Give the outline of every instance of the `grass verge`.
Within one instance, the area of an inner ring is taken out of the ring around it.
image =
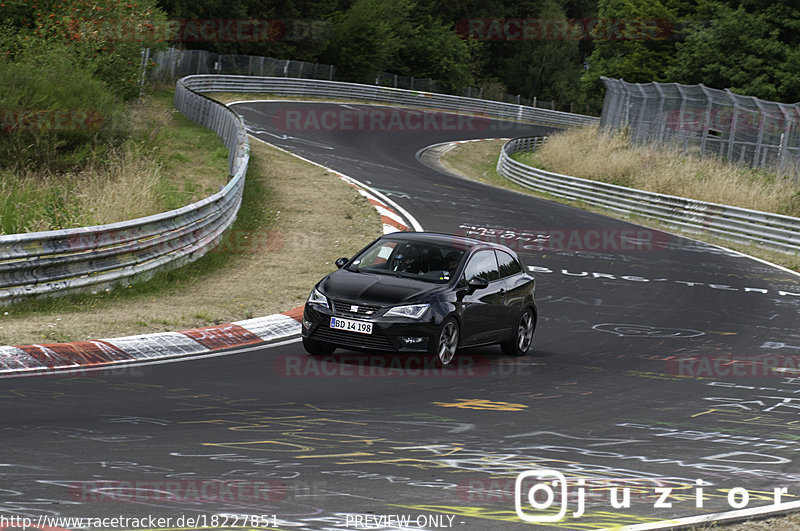
[[[722,159],[683,153],[679,150],[665,146],[631,144],[626,134],[600,132],[597,126],[568,129],[553,135],[537,151],[514,154],[514,158],[526,164],[549,171],[586,179],[596,180],[653,192],[792,216],[800,216],[800,189],[790,178],[778,178],[773,174]]]
[[[242,205],[236,222],[220,246],[193,264],[157,275],[149,281],[97,295],[81,294],[34,300],[0,309],[0,344],[51,343],[193,328],[277,313],[301,305],[315,281],[334,269],[333,262],[338,257],[351,254],[382,232],[378,213],[350,186],[331,173],[257,141],[251,139],[251,156]],[[188,149],[164,164],[178,175],[191,175],[199,164]],[[190,134],[177,130],[168,133],[180,139]],[[184,193],[184,187],[175,186],[174,194]],[[180,116],[174,128],[183,129]]]
[[[707,233],[682,232],[663,223],[638,216],[623,216],[618,212],[603,209],[578,201],[573,201],[546,194],[533,191],[510,182],[497,173],[496,166],[501,148],[505,141],[501,140],[483,141],[460,144],[443,155],[441,161],[448,169],[467,178],[487,184],[512,190],[609,216],[628,220],[637,224],[660,230],[684,234],[688,237],[742,252],[800,272],[800,256],[776,252],[751,245],[741,244],[715,237]]]
[[[213,193],[227,180],[227,151],[214,133],[194,124],[181,114],[176,114],[172,105],[173,90],[162,90],[128,107],[130,136],[119,145],[97,149],[80,170],[58,174],[28,170],[21,172],[0,171],[0,235],[71,228],[111,223],[150,215],[183,206]]]

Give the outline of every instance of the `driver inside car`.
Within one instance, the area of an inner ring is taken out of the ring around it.
[[[419,250],[411,248],[406,248],[402,254],[398,256],[398,265],[396,269],[397,271],[401,271],[417,275],[420,275],[424,273],[424,267],[422,254]]]

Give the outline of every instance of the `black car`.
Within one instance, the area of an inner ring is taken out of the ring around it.
[[[524,355],[529,350],[537,319],[537,311],[534,299],[535,280],[526,273],[516,254],[505,246],[457,236],[419,232],[397,232],[380,237],[350,259],[341,258],[335,262],[339,269],[323,278],[313,289],[305,305],[302,323],[303,346],[312,355],[328,355],[338,347],[359,350],[411,353],[429,353],[436,356],[442,365],[450,364],[458,348],[498,343],[507,355]]]

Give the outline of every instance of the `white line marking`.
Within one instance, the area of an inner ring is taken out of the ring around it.
[[[393,201],[381,193],[367,185],[345,174],[285,149],[270,143],[265,140],[252,136],[253,139],[266,144],[274,148],[284,152],[297,158],[333,173],[346,181],[361,187],[373,194],[382,201],[396,209],[412,226],[416,232],[420,232],[424,231],[423,227],[410,213]]]
[[[611,531],[611,529],[618,531],[644,531],[662,529],[667,529],[705,523],[716,522],[721,522],[729,520],[743,520],[751,518],[755,516],[765,516],[777,512],[786,512],[800,509],[800,501],[768,505],[770,506],[751,508],[709,514],[650,523],[639,524],[618,528],[607,528],[599,531]]]

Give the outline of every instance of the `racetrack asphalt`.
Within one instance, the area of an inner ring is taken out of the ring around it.
[[[800,466],[795,462],[800,430],[800,379],[795,371],[800,353],[800,277],[734,252],[544,200],[442,174],[422,164],[415,155],[424,147],[444,141],[547,134],[546,127],[491,121],[424,117],[423,126],[403,114],[394,125],[373,118],[383,108],[358,104],[247,102],[235,105],[254,136],[367,183],[413,215],[425,229],[500,241],[514,248],[536,279],[540,318],[531,355],[519,359],[505,358],[495,346],[464,351],[453,370],[435,369],[424,358],[369,355],[342,350],[322,360],[308,357],[295,337],[225,355],[168,363],[135,365],[83,374],[0,380],[2,448],[0,516],[97,517],[170,518],[170,522],[116,521],[116,528],[184,528],[244,526],[295,529],[418,529],[526,529],[514,505],[533,521],[556,512],[534,508],[527,497],[537,478],[514,484],[519,473],[544,469],[567,477],[567,515],[554,525],[569,529],[641,524],[773,503],[773,488],[787,488],[782,502],[800,497]],[[369,117],[360,127],[352,124],[359,112]]]

